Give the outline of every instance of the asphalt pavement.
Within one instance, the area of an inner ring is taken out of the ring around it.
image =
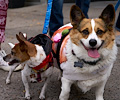
[[[40,5],[27,6],[27,7],[12,9],[8,9],[8,14],[6,28],[6,32],[5,30],[6,35],[6,39],[4,43],[3,42],[2,47],[8,54],[10,51],[10,49],[7,43],[10,42],[15,43],[19,42],[16,39],[16,34],[20,33],[18,32],[23,32],[27,33],[27,38],[35,36],[38,34],[42,34],[42,33],[44,22],[46,12],[47,4],[38,4]],[[14,72],[11,79],[11,83],[10,85],[6,85],[5,82],[8,72],[6,72],[2,70],[0,70],[0,77],[1,75],[0,82],[0,100],[24,100],[24,87],[21,78],[20,72]],[[104,96],[105,100],[120,100],[120,55],[119,51],[117,56],[118,56],[113,68],[112,73],[106,85],[105,90]],[[57,79],[58,74],[58,69],[56,69],[53,76],[51,78],[51,82],[50,82],[46,92],[46,99],[44,100],[58,100],[58,99],[60,92],[61,88],[60,90],[61,83]],[[100,15],[102,11],[108,4],[112,4],[114,5],[118,2],[116,1],[102,1],[98,2],[91,2],[88,14],[90,18],[96,18]],[[68,100],[95,100],[95,96],[94,91],[96,89],[93,89],[85,94],[75,88],[75,86],[72,86],[72,90],[70,94],[70,99]],[[42,86],[44,82],[40,83],[32,83],[30,84],[30,88],[32,99],[33,100],[38,100],[39,94]],[[65,24],[70,22],[69,14],[71,6],[75,3],[64,3],[63,9],[64,19],[64,24]],[[116,19],[120,10],[120,7],[119,7],[116,13]],[[118,52],[120,49],[120,48],[118,48]]]

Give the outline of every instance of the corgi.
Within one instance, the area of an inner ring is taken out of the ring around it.
[[[11,53],[7,55],[3,58],[5,61],[9,62],[9,65],[16,66],[18,64],[22,64],[20,65],[24,67],[23,68],[21,72],[22,80],[25,87],[25,98],[29,100],[31,96],[30,95],[29,88],[28,79],[32,79],[29,81],[36,82],[36,80],[40,82],[41,80],[41,79],[45,78],[45,82],[40,94],[39,99],[45,99],[45,92],[48,82],[49,84],[50,78],[51,76],[54,68],[52,62],[53,64],[52,49],[52,42],[50,38],[46,35],[40,34],[35,37],[31,39],[30,38],[30,42],[26,40],[26,39],[21,32],[18,36],[17,34],[16,37],[19,42],[15,45],[11,44],[12,50],[11,48]],[[14,72],[13,71],[12,69],[10,73]],[[8,75],[10,77],[11,75],[12,74]]]
[[[96,87],[95,96],[96,96],[96,100],[104,100],[103,96],[106,83],[111,73],[112,68],[114,63],[116,59],[117,51],[117,47],[115,41],[115,34],[113,30],[113,26],[115,21],[115,12],[113,4],[109,4],[102,12],[99,18],[91,19],[87,19],[79,8],[75,5],[72,6],[70,12],[70,18],[71,24],[62,27],[55,32],[52,38],[54,42],[52,47],[57,59],[58,63],[59,64],[62,71],[62,75],[61,80],[62,83],[60,97],[59,95],[59,100],[68,100],[72,84],[75,83],[84,93],[88,91],[94,87]],[[55,40],[57,34],[57,37],[59,33],[63,35],[59,41]],[[64,29],[69,29],[69,32],[65,34],[62,34],[62,33]]]

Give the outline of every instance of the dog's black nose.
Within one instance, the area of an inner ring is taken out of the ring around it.
[[[91,39],[89,42],[90,46],[92,46],[92,47],[96,46],[97,42],[95,39]]]
[[[3,57],[4,62],[6,58],[7,57]]]

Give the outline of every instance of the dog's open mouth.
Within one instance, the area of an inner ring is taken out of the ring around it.
[[[82,44],[87,51],[88,52],[88,56],[94,58],[100,58],[100,55],[98,51],[101,46],[102,46],[104,41],[103,41],[99,47],[97,48],[87,48],[82,42],[81,40],[81,42]]]
[[[13,60],[7,64],[12,65],[16,63],[20,63],[18,62],[20,61],[15,59]]]
[[[89,48],[88,50],[87,48],[88,56],[89,56],[93,58],[99,58],[100,56],[100,55],[97,49],[95,48]]]

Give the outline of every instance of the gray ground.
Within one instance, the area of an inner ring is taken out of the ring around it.
[[[42,5],[38,5],[27,7],[16,9],[9,9],[8,12],[7,22],[6,31],[6,39],[5,43],[2,44],[2,48],[8,53],[10,52],[9,46],[7,44],[8,42],[17,43],[15,36],[19,32],[25,32],[28,34],[28,38],[36,35],[42,33],[43,26],[45,15],[46,8],[46,4],[40,4]],[[20,72],[14,72],[12,76],[12,82],[10,85],[6,85],[5,82],[6,77],[8,73],[2,70],[0,70],[0,77],[1,75],[0,82],[0,100],[24,100],[24,87],[21,78]],[[105,100],[120,100],[120,59],[120,55],[119,51],[117,56],[118,56],[113,68],[112,73],[109,79],[105,88],[105,91],[104,96]],[[57,80],[57,69],[56,71],[52,77],[51,78],[51,82],[50,82],[46,92],[46,100],[58,100],[58,97],[60,93],[60,88],[61,84],[60,81]],[[94,89],[93,89],[85,94],[84,94],[76,89],[75,86],[72,86],[72,89],[70,95],[70,99],[68,100],[95,100],[95,98]],[[103,9],[107,4],[111,3],[115,5],[116,3],[116,1],[111,1],[107,2],[103,1],[101,2],[91,2],[90,8],[89,11],[89,16],[90,18],[94,17],[95,18],[99,16]],[[31,89],[30,87],[31,92],[32,100],[38,100],[39,94],[44,82],[40,83],[31,83],[30,85]],[[63,10],[64,16],[64,23],[68,23],[69,21],[69,12],[70,8],[73,4],[71,3],[69,4],[64,4]],[[116,16],[118,16],[118,10],[116,13]],[[118,48],[118,52],[120,49],[120,48]]]

